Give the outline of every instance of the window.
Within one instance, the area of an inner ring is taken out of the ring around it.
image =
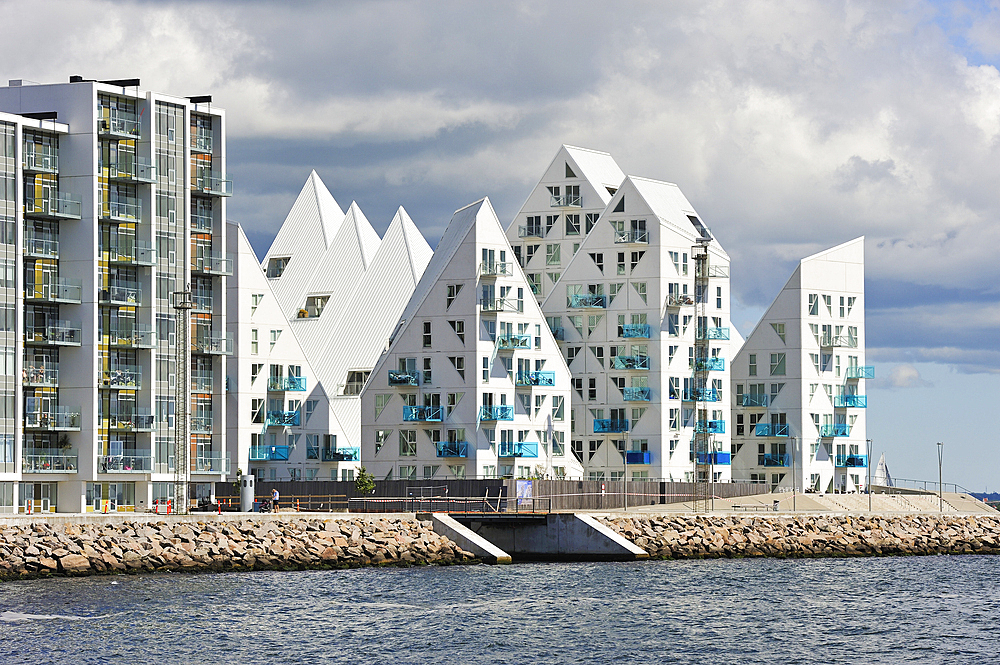
[[[490,366],[490,362],[488,356],[484,356],[482,359],[482,378],[483,382],[489,382]]]
[[[525,276],[528,282],[532,294],[539,295],[542,293],[541,288],[541,273],[526,273]]]
[[[828,311],[828,314],[832,316],[832,296],[824,294],[822,297],[825,305]]]
[[[839,314],[840,318],[845,318],[845,297],[840,295],[839,302]]]
[[[585,216],[585,231],[588,235],[596,224],[599,217],[599,213],[587,213]]]
[[[422,343],[424,348],[429,348],[432,346],[431,323],[430,321],[423,321],[423,328]]]
[[[263,363],[252,363],[251,366],[251,384],[255,381],[263,367]]]
[[[723,307],[722,291],[722,287],[717,287],[716,292],[716,309],[722,309]]]
[[[457,356],[455,357],[449,357],[449,360],[452,364],[456,371],[464,381],[465,377],[465,356]]]
[[[360,395],[366,381],[370,373],[369,371],[348,371],[343,393],[345,395]]]
[[[580,235],[581,230],[580,219],[580,214],[567,214],[565,217],[565,235]]]
[[[259,351],[259,333],[258,329],[251,329],[251,336],[250,351],[252,355],[257,355]]]
[[[391,434],[393,430],[376,430],[375,437],[375,451],[377,455],[378,453]]]
[[[266,276],[271,279],[275,279],[281,277],[290,260],[290,257],[277,257],[269,259]]]
[[[465,339],[464,320],[456,320],[454,321],[450,321],[448,322],[457,336],[458,336],[460,340],[464,345]]]
[[[593,253],[589,253],[590,258],[592,259],[594,263],[603,275],[604,265],[604,260],[603,253],[595,253],[591,252]]]
[[[749,354],[748,359],[749,362],[748,367],[748,376],[757,376],[757,369],[756,354]]]
[[[554,396],[552,398],[552,416],[553,420],[560,421],[564,421],[564,404],[565,400],[564,396]]]
[[[851,311],[856,301],[856,297],[848,297],[847,300],[847,315],[850,316]]]
[[[642,300],[644,304],[647,304],[647,282],[632,282],[633,287],[638,295]]]
[[[786,340],[785,325],[784,323],[771,323],[771,327],[784,344]]]
[[[255,312],[257,308],[264,298],[264,294],[251,294],[251,315]]]
[[[399,480],[416,480],[416,465],[401,465],[399,468]]]
[[[251,411],[252,423],[264,423],[264,399],[255,399],[257,398],[251,400]]]
[[[450,308],[452,304],[461,290],[463,284],[451,284],[447,285],[446,308]]]
[[[812,316],[818,316],[818,311],[819,301],[818,294],[808,294],[808,314]]]
[[[399,456],[416,456],[416,430],[400,430],[399,435]]]
[[[545,229],[546,235],[558,221],[560,215],[546,215],[546,225]],[[557,190],[559,188],[554,188]]]
[[[425,357],[423,360],[423,372],[422,383],[426,385],[432,383],[431,357]]]
[[[375,394],[375,419],[377,420],[381,413],[392,398],[392,394]]]
[[[529,263],[533,257],[533,256],[539,247],[539,245],[525,245],[525,266]]]
[[[786,372],[786,353],[774,353],[770,355],[770,376],[783,376]]]
[[[546,244],[546,265],[559,265],[561,261],[560,251],[561,245],[556,243],[557,244]]]
[[[270,330],[270,349],[274,350],[273,349],[280,336],[282,331],[279,329],[275,330]]]

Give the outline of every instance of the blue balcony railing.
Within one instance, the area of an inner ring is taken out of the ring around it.
[[[651,464],[651,454],[647,451],[626,451],[625,456],[626,464],[636,465],[637,464]]]
[[[650,401],[650,388],[646,387],[625,387],[623,393],[624,401]]]
[[[649,360],[649,356],[641,355],[633,355],[627,356],[617,355],[612,360],[612,368],[622,370],[649,370],[650,366]]]
[[[290,447],[285,445],[277,446],[252,445],[250,451],[250,461],[285,461],[289,459]]]
[[[333,449],[322,448],[322,461],[329,462],[352,461],[356,461],[360,460],[360,449],[356,447],[343,447],[339,448]]]
[[[755,425],[754,436],[771,437],[785,437],[789,436],[789,427],[787,423],[758,423]]]
[[[443,411],[441,406],[414,406],[404,405],[403,410],[403,421],[418,421],[441,422]]]
[[[538,442],[500,442],[498,457],[525,457],[538,458]]]
[[[554,327],[550,329],[554,339],[561,341],[565,340],[565,329],[562,327]]]
[[[629,431],[629,420],[595,419],[594,422],[594,433],[620,433]]]
[[[682,398],[684,401],[707,402],[716,402],[721,401],[721,395],[720,391],[714,388],[709,388],[691,388],[687,389],[682,392]]]
[[[837,424],[825,424],[820,427],[820,437],[847,437],[850,433],[850,426],[843,423]]]
[[[725,420],[698,420],[695,424],[695,432],[716,433],[725,433]]]
[[[846,379],[875,379],[875,370],[874,366],[855,366],[846,368]]]
[[[530,334],[515,334],[511,335],[498,336],[496,340],[496,347],[501,350],[530,349],[532,345],[532,339]]]
[[[759,408],[767,407],[769,400],[769,395],[763,393],[742,394],[741,405],[745,407],[761,407]]]
[[[570,308],[606,308],[605,296],[597,294],[573,294],[570,298]]]
[[[480,421],[512,421],[514,413],[513,406],[507,405],[487,406],[485,405],[480,407],[479,417]]]
[[[273,392],[282,391],[306,391],[306,378],[299,376],[290,376],[288,377],[269,377],[268,382],[268,390]]]
[[[468,441],[440,441],[436,443],[436,449],[437,457],[453,457],[468,458]]]
[[[521,386],[554,386],[555,378],[555,371],[538,371],[536,372],[519,372],[516,377],[516,385]]]
[[[730,328],[726,327],[708,327],[706,328],[696,328],[696,339],[701,340],[730,340]]]
[[[731,454],[728,452],[701,452],[696,454],[697,465],[731,465]]]
[[[835,463],[836,467],[855,468],[867,468],[867,455],[835,455]]]
[[[724,371],[725,367],[725,359],[721,357],[703,357],[701,358],[696,358],[694,362],[694,371]]]
[[[265,422],[266,426],[298,426],[300,423],[300,413],[298,410],[292,411],[284,411],[276,410],[267,412]]]
[[[388,370],[388,385],[393,386],[418,386],[418,376],[416,372],[407,372]]]
[[[767,454],[763,455],[758,455],[758,466],[767,467],[786,467],[790,466],[790,456],[787,454]]]
[[[623,324],[622,338],[650,338],[651,327],[647,324]]]
[[[867,408],[867,396],[854,394],[855,395],[839,395],[834,397],[834,408]]]

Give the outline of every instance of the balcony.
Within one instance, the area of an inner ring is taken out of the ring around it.
[[[211,434],[214,432],[214,417],[211,415],[206,416],[194,416],[190,417],[190,430],[192,433]]]
[[[619,355],[612,358],[612,368],[618,370],[650,370],[650,365],[649,356],[643,355],[629,355],[627,356]]]
[[[153,457],[145,455],[102,455],[97,457],[98,469],[98,473],[151,473],[153,470]]]
[[[650,388],[646,387],[626,387],[623,391],[623,395],[624,401],[650,401]]]
[[[36,366],[34,365],[25,365],[22,370],[22,385],[26,387],[47,387],[51,388],[58,387],[58,378],[59,372],[57,363],[49,363]]]
[[[468,458],[468,442],[464,441],[440,441],[436,443],[436,457],[451,457]]]
[[[754,431],[754,435],[760,437],[789,437],[789,425],[786,423],[756,423]]]
[[[594,433],[620,433],[629,431],[629,420],[596,419],[593,421],[594,425]]]
[[[151,329],[143,327],[137,326],[131,329],[114,329],[101,334],[107,334],[109,346],[117,348],[154,348],[156,344],[155,334]]]
[[[702,433],[708,433],[721,434],[725,433],[725,420],[697,420],[695,423],[695,432]]]
[[[118,285],[110,286],[100,289],[99,294],[99,301],[104,304],[131,306],[138,306],[142,304],[142,288],[137,284],[130,285]]]
[[[741,406],[763,408],[767,407],[769,402],[769,395],[762,393],[753,393],[749,394],[742,394]]]
[[[267,390],[272,392],[289,391],[306,391],[306,378],[299,376],[290,376],[288,377],[269,377]]]
[[[790,456],[787,454],[766,454],[764,455],[758,455],[758,466],[765,467],[790,467]]]
[[[850,435],[850,426],[844,423],[840,423],[838,424],[825,424],[820,427],[820,437],[846,437]]]
[[[226,474],[230,473],[230,460],[228,456],[223,457],[222,453],[202,453],[195,456],[190,463],[190,470],[192,474],[211,475]]]
[[[119,431],[144,432],[148,432],[152,431],[154,422],[154,416],[145,411],[131,412],[126,411],[115,414],[102,414],[101,418],[107,418],[109,422],[109,429]]]
[[[625,451],[625,463],[631,465],[646,465],[651,464],[651,453],[647,451]]]
[[[133,198],[126,198],[122,200],[112,201],[100,201],[101,217],[108,220],[129,222],[141,220],[141,208],[137,199]]]
[[[214,224],[211,212],[207,214],[202,214],[198,212],[192,212],[190,220],[190,227],[192,231],[211,234],[214,229]]]
[[[725,359],[721,357],[702,357],[695,359],[694,366],[694,371],[724,371],[725,367]]]
[[[25,285],[25,299],[31,301],[70,304],[80,304],[82,300],[82,280],[63,278],[59,278],[47,282],[39,283],[29,283]]]
[[[696,463],[700,465],[712,465],[725,466],[731,464],[731,453],[727,452],[700,452],[696,454]]]
[[[266,414],[265,424],[269,427],[276,426],[286,427],[291,426],[300,426],[300,410],[288,411],[276,411],[268,411]]]
[[[565,341],[565,329],[562,327],[553,327],[549,329],[555,340],[561,341]]]
[[[214,374],[211,372],[193,372],[191,375],[191,391],[197,393],[212,393],[214,386]]]
[[[570,298],[570,308],[606,308],[606,303],[605,296],[597,294],[573,294]]]
[[[835,408],[867,408],[867,396],[854,394],[855,395],[839,395],[834,397],[833,403]]]
[[[551,371],[537,371],[535,372],[521,372],[517,373],[515,383],[518,386],[554,386],[555,380],[555,372]]]
[[[407,372],[388,370],[388,386],[418,386],[418,372]]]
[[[538,442],[501,442],[499,446],[498,457],[502,458],[517,457],[521,457],[538,458]]]
[[[544,238],[545,234],[544,226],[536,225],[520,225],[518,228],[518,238]]]
[[[490,406],[484,405],[480,407],[479,416],[479,421],[512,421],[514,414],[513,406],[507,405]]]
[[[114,180],[130,182],[156,183],[156,168],[147,160],[131,153],[119,152],[117,162],[108,165],[108,177]]]
[[[54,150],[48,150],[36,148],[28,149],[27,145],[38,145],[33,143],[26,144],[22,157],[22,165],[24,171],[32,173],[58,173],[59,165],[58,153]]]
[[[24,415],[24,428],[32,430],[57,431],[80,431],[80,413],[78,409],[71,409],[64,407],[59,407],[54,410],[44,411],[26,411]]]
[[[626,338],[644,338],[648,339],[650,337],[651,329],[648,324],[624,324],[621,337]]]
[[[139,139],[141,134],[141,128],[137,119],[113,116],[111,117],[98,119],[98,132],[101,138],[116,139]],[[108,108],[99,108],[99,113]]]
[[[77,473],[78,467],[78,455],[73,450],[53,449],[41,449],[27,448],[22,458],[22,472],[37,474],[60,473]]]
[[[272,446],[252,445],[250,449],[250,461],[285,461],[289,460],[290,446]]]
[[[231,335],[227,333],[224,335],[201,335],[194,338],[192,342],[192,350],[195,352],[208,355],[232,355],[233,351],[233,343]]]
[[[26,328],[25,337],[25,343],[30,345],[47,346],[80,346],[82,339],[82,329],[76,322],[68,321],[55,321],[53,325],[30,328]]]
[[[107,388],[136,390],[141,388],[142,378],[142,368],[137,366],[120,366],[115,369],[101,372],[99,377],[100,387]]]
[[[843,335],[831,336],[833,335],[824,335],[820,341],[820,346],[826,348],[858,348],[858,342],[857,338],[851,336]]]
[[[199,171],[192,180],[192,191],[213,196],[232,196],[233,192],[233,188],[232,181],[224,179],[218,173],[205,171]]]
[[[211,129],[203,128],[195,128],[190,135],[190,148],[192,152],[204,154],[210,154],[213,150],[213,133]]]
[[[550,207],[582,207],[582,196],[578,194],[571,195],[567,194],[565,195],[550,195]]]
[[[716,402],[721,401],[721,396],[720,391],[714,388],[689,388],[682,391],[682,400],[696,402]]]
[[[501,263],[497,263],[481,262],[479,268],[479,277],[514,276],[514,264],[509,262]]]
[[[508,350],[531,349],[532,343],[532,337],[528,334],[516,334],[507,336],[498,336],[496,340],[496,347],[500,350]]]
[[[677,295],[675,294],[669,294],[665,300],[665,306],[670,307],[677,308],[677,307],[694,305],[694,301],[692,297],[686,294]]]
[[[360,449],[355,447],[345,447],[347,448],[327,449],[322,449],[322,461],[327,462],[360,461]]]
[[[225,258],[220,255],[212,254],[213,255],[195,257],[192,266],[192,271],[212,275],[220,275],[231,276],[233,272],[233,262],[231,258]]]
[[[866,455],[853,455],[835,455],[835,467],[852,468],[867,468],[868,464]]]
[[[196,293],[191,296],[192,308],[193,312],[211,313],[214,308],[214,299],[212,294],[206,295]]]
[[[614,244],[648,244],[648,232],[644,230],[632,230],[630,231],[615,231]]]
[[[516,298],[505,297],[501,298],[495,298],[491,300],[481,300],[481,311],[485,313],[514,312],[518,312],[522,311],[523,307]]]
[[[26,200],[24,206],[24,215],[32,217],[50,219],[82,219],[82,200],[73,198],[67,194],[59,194],[46,199],[37,199]]]
[[[23,248],[25,257],[47,259],[58,259],[59,255],[59,241],[55,238],[49,238],[30,236],[24,238]]]
[[[845,376],[847,380],[864,379],[875,379],[875,370],[874,366],[852,366],[854,367],[847,367]]]
[[[415,421],[420,422],[440,422],[442,419],[443,411],[441,406],[414,406],[404,405],[403,410],[403,420],[409,422]]]
[[[730,328],[726,327],[708,327],[706,328],[696,328],[696,340],[730,340]]]
[[[132,239],[124,239],[120,235],[118,241],[107,247],[102,248],[102,253],[106,254],[106,258],[110,263],[141,266],[154,266],[156,262],[156,255],[155,250],[151,245],[136,242]]]

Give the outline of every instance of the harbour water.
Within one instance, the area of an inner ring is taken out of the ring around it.
[[[7,663],[431,663],[769,663],[989,663],[1000,659],[1000,559],[989,555],[847,559],[666,561],[625,563],[535,564],[326,571],[135,575],[0,583],[0,661]]]

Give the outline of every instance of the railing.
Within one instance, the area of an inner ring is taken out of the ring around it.
[[[594,425],[594,433],[620,433],[629,431],[629,420],[596,419],[593,421]]]
[[[538,442],[500,442],[498,452],[498,457],[502,458],[511,457],[523,457],[538,458]]]
[[[250,449],[250,461],[286,461],[289,459],[290,447],[285,445],[277,446],[252,445]]]
[[[300,411],[280,411],[276,410],[267,412],[265,422],[266,426],[300,426]]]
[[[110,370],[100,372],[100,386],[105,387],[116,388],[137,389],[141,388],[142,368],[137,366],[125,366]]]
[[[694,371],[723,371],[725,368],[725,359],[721,357],[701,357],[694,360]]]
[[[212,392],[214,385],[214,374],[211,372],[195,372],[191,374],[191,388],[192,392],[204,393],[208,393]]]
[[[98,129],[100,134],[106,136],[124,137],[130,139],[136,139],[140,138],[141,126],[137,119],[130,119],[114,116],[111,117],[98,119]],[[107,108],[106,107],[99,109],[99,113]]]
[[[25,340],[26,344],[36,344],[61,346],[79,346],[82,341],[82,329],[75,322],[67,321],[57,321],[55,325],[46,326],[26,329]]]
[[[615,231],[614,243],[619,244],[648,244],[648,231],[631,230],[627,231]]]
[[[35,149],[23,151],[22,167],[27,171],[53,173],[58,172],[59,164],[59,160],[58,153],[53,150],[49,151]]]
[[[267,390],[271,391],[306,391],[306,377],[298,376],[290,376],[288,377],[269,377],[268,384]]]
[[[533,238],[531,237],[543,238],[545,234],[544,227],[536,225],[520,225],[518,228],[518,237],[521,238]]]
[[[623,395],[624,401],[650,401],[650,388],[646,387],[626,387],[623,391]]]
[[[498,336],[496,340],[496,347],[501,350],[531,349],[532,343],[532,338],[530,334],[515,334],[507,336]]]
[[[946,492],[971,494],[972,491],[960,485],[953,483],[945,483],[941,484],[937,481],[930,481],[900,478],[892,477],[893,487],[900,488],[918,489],[927,492],[937,493],[942,490]]]
[[[76,473],[78,469],[78,454],[68,454],[62,451],[41,452],[36,449],[27,449],[22,458],[22,473]]]
[[[155,249],[149,245],[132,241],[122,241],[120,238],[117,243],[103,250],[107,252],[109,261],[113,263],[119,263],[149,266],[155,265],[156,259]]]
[[[716,402],[721,401],[721,395],[720,391],[714,388],[693,388],[685,389],[682,393],[682,401],[707,402]]]
[[[670,294],[665,299],[665,307],[678,307],[692,305],[695,303],[691,296],[684,294],[680,295]]]
[[[98,473],[150,473],[153,469],[153,456],[98,455],[97,459],[98,469]]]
[[[418,372],[407,372],[388,370],[388,385],[393,386],[418,386]]]
[[[875,379],[875,366],[854,366],[852,367],[847,367],[845,375],[846,379]]]
[[[193,433],[211,434],[214,430],[214,417],[210,416],[195,416],[190,418],[190,428]]]
[[[72,219],[80,219],[82,215],[82,200],[73,198],[67,194],[58,194],[45,199],[36,198],[26,201],[24,205],[24,214],[29,216]]]
[[[339,448],[334,450],[330,449],[322,449],[322,461],[332,461],[336,462],[345,461],[360,461],[360,449],[356,447],[350,447],[346,448]]]
[[[59,240],[52,238],[46,238],[31,236],[24,237],[24,255],[34,258],[59,258]]]
[[[696,339],[701,340],[730,340],[730,328],[726,327],[712,327],[702,328],[700,327],[696,329]]]
[[[597,294],[573,294],[570,298],[570,308],[606,308],[605,296]]]
[[[213,219],[211,214],[204,214],[192,213],[190,220],[190,224],[191,230],[201,232],[212,233],[214,225]]]
[[[758,466],[767,467],[786,467],[790,466],[790,456],[787,454],[766,454],[762,455],[758,455]]]
[[[193,307],[193,311],[206,312],[212,312],[214,308],[214,299],[213,294],[205,295],[196,294],[191,295],[191,299]]]
[[[102,418],[108,418],[109,422],[109,428],[114,430],[129,431],[152,431],[154,422],[154,416],[150,414],[141,412],[133,413],[126,412],[117,414],[102,414]]]
[[[224,336],[196,336],[192,341],[192,350],[199,353],[214,355],[232,355],[233,351],[233,343],[231,335],[227,334]]]
[[[129,153],[125,153],[119,152],[117,161],[108,165],[109,178],[124,180],[135,180],[148,183],[155,182],[156,178],[155,171],[155,167],[147,160]]]
[[[476,497],[425,497],[412,496],[408,497],[349,498],[349,511],[355,513],[428,512],[441,512],[465,514],[545,514],[550,512],[552,499],[548,497],[538,498]]]
[[[631,355],[627,356],[619,355],[612,358],[612,368],[620,370],[650,370],[650,365],[649,356],[643,355]]]
[[[192,151],[203,153],[211,153],[213,149],[213,134],[212,130],[206,129],[198,129],[190,133],[190,147]]]
[[[192,269],[197,272],[216,275],[232,275],[233,270],[232,265],[232,260],[218,255],[210,255],[208,256],[201,256],[195,257]]]
[[[492,263],[486,262],[481,262],[479,268],[479,275],[484,277],[501,276],[511,276],[514,274],[513,263],[507,262],[496,262]]]
[[[57,387],[59,370],[57,363],[49,363],[51,364],[41,366],[27,365],[22,368],[22,384],[25,386],[38,387]]]
[[[116,347],[149,348],[153,348],[156,343],[154,331],[150,329],[141,327],[137,327],[131,330],[111,330],[101,333],[107,335],[109,339],[108,344]]]
[[[502,405],[490,406],[484,405],[480,407],[479,416],[479,421],[512,421],[514,414],[513,406],[509,405]]]
[[[202,453],[194,457],[190,462],[191,466],[190,471],[194,474],[227,474],[231,472],[230,459],[228,456],[224,457],[219,453],[206,454]]]
[[[649,338],[651,331],[649,324],[623,324],[622,337],[624,338]]]
[[[565,329],[562,327],[554,327],[550,329],[554,339],[560,341],[564,341],[565,337]]]
[[[729,266],[721,265],[708,265],[707,278],[726,278],[730,277],[730,273]],[[704,277],[700,268],[701,264],[696,263],[695,273],[696,277]]]
[[[24,415],[24,425],[25,429],[58,430],[76,431],[80,429],[80,411],[65,410],[45,411],[27,411]]]
[[[101,201],[102,217],[122,221],[136,221],[141,219],[141,208],[136,199],[132,198],[122,201]]]
[[[789,425],[786,423],[756,423],[753,435],[763,437],[789,437]]]
[[[567,195],[550,195],[550,207],[582,207],[582,199],[581,195]]]
[[[843,423],[837,424],[825,424],[820,426],[820,437],[846,437],[850,435],[850,426]]]
[[[858,348],[858,341],[855,337],[844,335],[830,336],[832,335],[826,335],[821,338],[820,347]]]
[[[651,453],[647,451],[625,451],[625,463],[631,465],[651,464]]]
[[[741,406],[748,407],[754,407],[763,408],[768,406],[770,396],[765,393],[751,393],[742,395]]]
[[[404,405],[403,410],[403,421],[421,421],[440,422],[443,418],[443,411],[441,406],[416,406]]]
[[[142,291],[141,286],[137,285],[129,286],[107,286],[99,291],[99,298],[101,302],[106,303],[120,305],[141,305],[142,301]]]
[[[554,386],[555,380],[555,371],[537,371],[535,372],[521,372],[517,373],[515,383],[519,386]]]
[[[491,300],[482,300],[480,304],[482,312],[518,312],[522,310],[522,306],[518,302],[517,298],[503,297],[501,298],[495,298]]]
[[[841,395],[835,396],[833,401],[835,408],[867,408],[867,395],[855,395]]]
[[[725,433],[725,420],[697,420],[695,423],[695,432],[708,433],[719,433],[717,434]]]
[[[453,457],[468,458],[468,441],[440,441],[436,443],[436,457]]]
[[[223,178],[216,173],[200,172],[192,179],[192,189],[202,193],[219,196],[232,196],[233,190],[232,181]]]
[[[835,455],[835,467],[854,468],[865,468],[868,466],[867,459],[867,455]]]
[[[716,465],[725,466],[731,464],[731,453],[718,451],[720,452],[702,452],[696,453],[696,463],[700,465]]]
[[[48,282],[36,283],[29,283],[25,285],[25,298],[29,300],[44,301],[57,303],[78,304],[82,303],[82,280],[59,278]]]

